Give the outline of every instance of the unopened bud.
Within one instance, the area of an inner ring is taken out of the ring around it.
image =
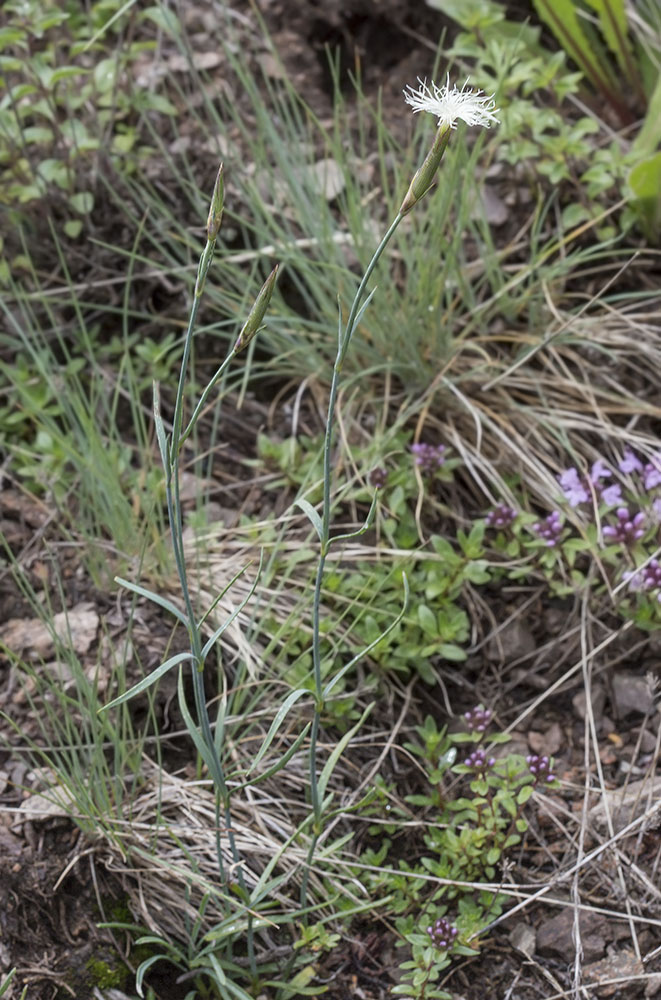
[[[242,351],[249,344],[260,328],[270,301],[277,277],[278,266],[277,264],[264,283],[259,293],[235,344],[235,353]]]
[[[450,132],[450,126],[443,125],[438,130],[433,144],[422,165],[415,174],[405,198],[400,208],[400,215],[406,215],[426,193],[432,185],[435,176],[448,143]]]
[[[222,220],[224,201],[224,187],[223,164],[221,163],[217,174],[210,206],[207,224],[207,238],[209,242],[215,241],[218,235]]]

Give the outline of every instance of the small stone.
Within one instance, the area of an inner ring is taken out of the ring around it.
[[[661,809],[656,808],[661,792],[661,775],[653,779],[644,779],[630,783],[623,789],[615,789],[604,793],[600,802],[591,808],[588,814],[589,824],[604,834],[608,831],[608,814],[610,814],[614,832],[618,832],[649,811],[649,819],[643,822],[643,828],[655,828],[661,821]]]
[[[574,909],[569,905],[556,916],[542,922],[537,931],[537,950],[539,954],[547,956],[556,954],[565,959],[574,954],[575,946],[573,937],[574,919]],[[606,921],[601,915],[588,911],[579,911],[579,926],[584,957],[586,961],[593,961],[603,956],[606,946],[606,942],[603,936],[606,926]]]
[[[653,753],[655,751],[657,743],[657,737],[646,728],[637,728],[632,731],[632,737],[634,746],[638,743],[639,736],[640,738],[639,749],[640,753],[647,754]]]
[[[487,643],[485,647],[485,655],[491,662],[506,662],[519,659],[533,653],[536,648],[536,643],[532,632],[517,619],[500,629]]]
[[[592,710],[596,721],[599,721],[603,713],[606,701],[606,692],[604,686],[598,683],[591,685],[591,696]],[[582,721],[586,718],[587,712],[587,696],[585,690],[582,690],[571,700],[576,714]]]
[[[534,928],[524,922],[519,922],[513,928],[509,935],[509,940],[514,948],[528,959],[531,959],[536,949],[536,934]]]
[[[528,743],[531,750],[536,754],[555,755],[566,742],[561,728],[558,723],[554,723],[543,733],[532,731],[528,732]]]
[[[634,713],[645,715],[653,713],[654,709],[654,694],[646,677],[629,673],[622,672],[613,674],[612,681],[612,693],[613,707],[617,718],[622,718]]]
[[[583,972],[585,984],[595,987],[595,993],[600,997],[606,998],[614,995],[621,987],[624,981],[644,974],[644,966],[631,949],[623,949],[619,951],[612,950],[609,956],[584,967]],[[621,982],[606,982],[609,980],[621,980]],[[604,986],[598,985],[604,981]]]
[[[646,1000],[650,1000],[658,994],[661,989],[661,974],[657,973],[650,975],[646,982],[645,993]]]

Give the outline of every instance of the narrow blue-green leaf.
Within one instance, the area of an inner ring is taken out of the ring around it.
[[[120,577],[115,577],[115,582],[133,592],[150,600],[171,613],[174,616],[188,628],[188,620],[182,611],[179,609],[170,601],[153,592]]]
[[[254,594],[260,576],[263,560],[263,549],[262,551],[259,568],[254,581],[246,596],[231,614],[215,631],[210,638],[205,644],[202,650],[202,660],[205,661],[208,654],[218,639],[223,633],[233,622],[245,607]],[[233,583],[245,570],[241,570],[235,577]]]
[[[136,977],[136,984],[135,988],[140,998],[144,997],[143,986],[143,982],[145,974],[151,966],[160,961],[167,960],[168,956],[160,954],[152,956],[141,963],[137,970]]]
[[[237,790],[247,787],[251,787],[271,777],[283,768],[300,748],[311,727],[311,723],[307,723],[305,727],[285,753],[279,760],[264,772],[254,779],[241,784]]]
[[[182,652],[170,658],[166,661],[126,692],[109,703],[101,707],[98,711],[103,712],[124,703],[151,686],[157,681],[170,669],[186,660],[194,660],[193,654],[189,652]]]
[[[320,516],[313,506],[304,498],[299,498],[294,502],[306,515],[315,529],[321,542],[322,539],[322,521]]]
[[[337,542],[349,540],[363,535],[372,525],[375,517],[377,506],[377,494],[375,491],[367,517],[363,525],[353,532],[337,535],[329,540],[329,547]]]
[[[160,392],[158,382],[153,381],[153,408],[157,440],[163,466],[167,476],[169,472],[170,465],[169,460],[169,452],[167,440],[160,410]]]
[[[227,705],[226,695],[224,693],[219,697],[218,708],[214,732],[214,742],[216,753],[220,757],[224,734],[225,717]]]
[[[225,984],[224,989],[232,996],[237,998],[237,1000],[254,1000],[242,988],[235,983],[229,980],[227,980]]]
[[[227,986],[227,980],[224,972],[218,961],[213,953],[208,953],[207,958],[213,969],[218,985],[223,986]]]
[[[368,716],[371,712],[373,707],[373,703],[367,706],[360,719],[340,740],[334,748],[327,761],[320,775],[318,785],[318,795],[320,800],[323,801],[326,787],[334,769],[341,755],[352,738],[359,730]]]
[[[268,749],[289,711],[294,704],[304,695],[308,695],[311,693],[306,689],[297,689],[290,693],[278,710],[275,716],[268,733],[247,773],[249,775],[261,760]]]
[[[354,331],[360,323],[364,314],[368,307],[377,290],[376,286],[367,296],[364,302],[360,308],[355,318],[354,323]]]
[[[180,668],[178,680],[178,700],[183,719],[189,734],[200,756],[206,765],[210,775],[219,788],[223,787],[224,783],[215,759],[211,750],[204,741],[187,705],[183,685],[183,672]]]
[[[198,630],[199,630],[225,594],[230,590],[232,586],[246,571],[249,564],[247,564],[239,570],[219,593],[197,624]]]

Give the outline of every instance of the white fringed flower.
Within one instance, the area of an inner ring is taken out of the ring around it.
[[[456,129],[456,121],[460,119],[470,126],[477,125],[489,128],[491,124],[499,122],[493,112],[497,110],[495,106],[494,95],[481,97],[482,91],[466,90],[467,80],[460,91],[455,85],[450,89],[448,74],[446,85],[439,87],[432,81],[430,88],[425,81],[418,79],[420,86],[417,90],[409,86],[404,90],[405,100],[413,109],[414,113],[421,111],[429,112],[437,116],[439,128],[443,126]]]

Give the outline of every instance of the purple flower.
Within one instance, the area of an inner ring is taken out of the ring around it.
[[[533,525],[533,529],[546,543],[547,547],[555,547],[561,535],[563,526],[561,518],[560,512],[556,510],[551,513],[543,522],[538,522]]]
[[[458,933],[458,929],[445,918],[438,918],[435,923],[427,928],[427,932],[431,939],[432,944],[440,949],[447,950],[451,947]]]
[[[653,559],[639,571],[642,583],[642,589],[647,590],[658,590],[661,586],[661,565],[657,559]],[[661,601],[661,590],[657,596],[657,600]]]
[[[585,485],[581,480],[575,467],[571,467],[560,475],[559,482],[565,496],[570,506],[575,507],[582,503],[589,501],[590,495]]]
[[[610,478],[612,473],[600,458],[592,464],[589,477],[581,478],[576,468],[571,467],[559,476],[559,483],[568,502],[571,507],[576,507],[580,504],[589,502],[593,491],[602,502],[610,507],[623,502],[620,485],[616,483],[608,486],[602,485],[601,480]]]
[[[468,728],[471,730],[481,733],[485,732],[492,718],[492,710],[486,709],[481,705],[479,705],[464,713],[464,719]]]
[[[655,453],[649,462],[645,464],[643,471],[643,483],[646,490],[649,490],[661,485],[661,453]]]
[[[629,584],[629,589],[635,591],[639,591],[643,589],[643,574],[639,571],[624,571],[623,576],[623,580]]]
[[[600,491],[601,493],[600,499],[608,506],[614,506],[619,503],[623,502],[621,491],[621,486],[618,484],[613,484]]]
[[[486,526],[496,528],[505,528],[512,524],[519,513],[513,508],[504,504],[500,504],[486,515]]]
[[[421,442],[411,445],[411,451],[415,458],[415,463],[420,469],[423,474],[432,474],[438,470],[444,463],[445,457],[444,453],[446,449],[444,445],[433,445]]]
[[[619,469],[624,474],[630,474],[634,472],[643,472],[643,464],[633,451],[629,449],[625,449],[624,455],[623,459],[619,462]]]
[[[542,783],[549,783],[555,781],[555,776],[551,770],[551,762],[549,756],[528,755],[526,760],[530,774],[533,776],[535,785]]]
[[[495,765],[495,757],[487,758],[485,750],[479,746],[464,760],[464,765],[479,774],[483,774]]]
[[[644,535],[644,525],[645,514],[641,511],[632,516],[626,507],[621,507],[616,510],[617,521],[615,525],[606,525],[603,529],[603,536],[605,540],[612,541],[630,547]]]
[[[590,480],[593,484],[597,484],[602,478],[610,478],[612,474],[610,470],[606,466],[603,460],[599,459],[593,463],[590,475]]]

